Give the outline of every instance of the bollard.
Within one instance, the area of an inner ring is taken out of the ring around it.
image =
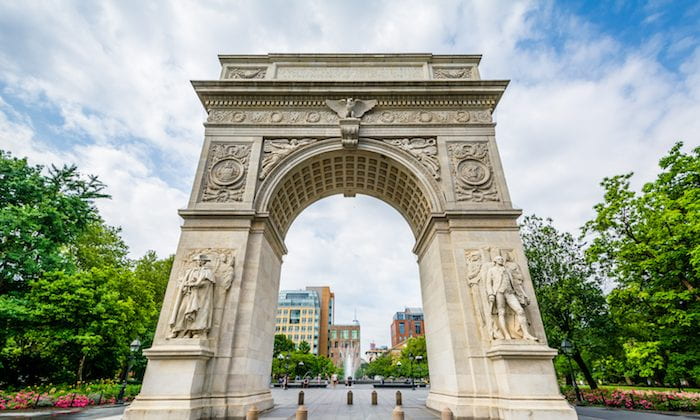
[[[300,406],[304,405],[304,391],[300,391],[298,397],[298,405]]]
[[[349,390],[347,394],[347,405],[352,405],[353,403],[353,394],[351,390]]]
[[[396,406],[402,406],[402,395],[400,391],[396,391]]]
[[[307,420],[308,416],[308,412],[304,405],[300,405],[297,410],[296,413],[295,420]]]
[[[249,409],[246,415],[246,420],[258,420],[258,415],[259,413],[257,407],[254,405],[252,405]]]
[[[392,412],[392,420],[404,420],[404,412],[401,406],[399,405],[397,405]]]
[[[451,410],[448,408],[446,407],[441,410],[441,420],[453,420],[453,414]]]
[[[375,389],[371,394],[371,405],[377,405],[377,393]]]

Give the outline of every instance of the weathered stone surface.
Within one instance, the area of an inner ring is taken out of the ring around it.
[[[508,82],[481,80],[478,71],[479,56],[435,56],[428,54],[348,54],[308,55],[283,54],[262,56],[221,56],[221,80],[192,82],[208,114],[204,143],[188,207],[179,213],[185,220],[153,347],[146,352],[149,362],[142,392],[126,412],[126,419],[243,418],[253,404],[261,411],[274,405],[269,388],[275,312],[285,235],[293,219],[315,200],[334,194],[367,194],[388,202],[405,217],[415,236],[427,333],[431,386],[426,405],[439,411],[448,407],[457,418],[496,419],[572,419],[577,417],[558,391],[552,363],[555,351],[548,347],[516,223],[520,211],[512,208],[496,145],[492,114]],[[178,313],[184,279],[213,279],[207,322],[197,329],[173,334],[172,315]],[[209,266],[211,271],[187,275],[194,254],[212,255],[227,264]]]

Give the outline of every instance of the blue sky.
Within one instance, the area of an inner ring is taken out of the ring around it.
[[[177,209],[186,205],[201,144],[205,115],[188,80],[216,78],[220,72],[216,55],[277,52],[423,52],[483,55],[480,72],[484,79],[511,79],[510,85],[496,113],[498,142],[513,202],[526,213],[552,217],[560,228],[575,232],[592,214],[592,206],[601,199],[600,180],[605,176],[635,171],[635,186],[655,176],[657,161],[677,140],[685,140],[687,149],[700,143],[700,3],[696,1],[469,1],[342,1],[338,0],[268,1],[68,1],[0,2],[0,147],[39,164],[75,163],[86,173],[96,174],[106,183],[113,198],[98,205],[108,223],[120,226],[135,258],[152,248],[164,256],[174,251],[179,236]],[[282,287],[290,288],[325,283],[336,289],[338,320],[349,322],[356,307],[363,326],[363,348],[371,341],[388,344],[390,315],[406,306],[421,305],[412,236],[406,222],[390,207],[374,199],[333,197],[314,204],[295,221],[288,236]],[[371,239],[359,225],[373,222]]]

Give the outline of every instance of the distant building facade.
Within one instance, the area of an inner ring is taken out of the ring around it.
[[[392,348],[396,346],[411,337],[425,336],[425,323],[422,308],[416,308],[406,307],[404,311],[395,313],[391,326],[391,342]]]
[[[316,291],[319,297],[320,303],[320,313],[319,332],[318,336],[319,342],[319,347],[318,354],[329,357],[331,344],[330,339],[330,329],[334,322],[334,308],[335,304],[334,299],[334,294],[328,286],[321,286],[317,287],[306,287],[306,291]]]
[[[277,334],[284,334],[298,346],[304,340],[310,345],[312,353],[318,355],[321,347],[319,344],[321,311],[321,301],[318,293],[314,290],[284,290],[279,293],[275,332]],[[324,348],[328,346],[323,345]]]
[[[378,346],[373,342],[371,342],[369,350],[365,352],[365,357],[368,363],[372,362],[389,351],[389,348],[386,346]]]
[[[361,362],[360,351],[360,327],[359,322],[355,321],[350,325],[332,325],[330,332],[330,357],[335,365],[346,369],[346,376],[354,376],[355,370],[359,367]],[[347,372],[349,369],[350,373]]]

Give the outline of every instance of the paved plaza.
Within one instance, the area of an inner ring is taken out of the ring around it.
[[[396,389],[377,389],[378,399],[378,406],[371,405],[371,394],[374,389],[371,385],[356,385],[351,388],[353,395],[353,405],[347,405],[347,395],[348,389],[339,384],[335,389],[331,388],[321,389],[305,389],[305,405],[308,411],[308,418],[325,419],[391,419],[391,413],[395,406],[395,399]],[[439,413],[425,408],[425,403],[428,393],[427,389],[401,389],[405,419],[440,419]],[[293,418],[297,405],[298,389],[281,390],[276,388],[272,391],[276,406],[262,415],[261,419],[279,420]]]

